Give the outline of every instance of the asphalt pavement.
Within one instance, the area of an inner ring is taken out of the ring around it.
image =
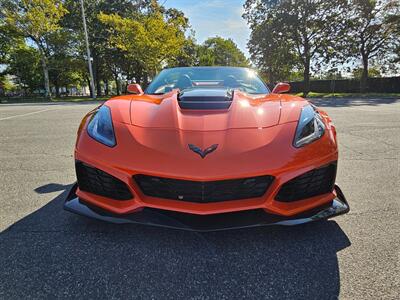
[[[97,104],[46,104],[0,105],[0,299],[57,298],[192,299],[233,299],[242,298],[265,299],[399,299],[400,286],[400,99],[352,99],[313,100],[316,104],[326,109],[337,126],[340,148],[340,155],[337,182],[345,194],[351,206],[350,213],[329,221],[287,228],[258,228],[209,233],[196,233],[134,225],[114,225],[84,218],[64,211],[62,207],[67,190],[75,180],[73,150],[77,128],[84,114]]]

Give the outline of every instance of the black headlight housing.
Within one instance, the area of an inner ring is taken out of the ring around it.
[[[307,105],[302,108],[302,111],[298,123],[293,144],[294,147],[299,148],[311,143],[319,139],[324,135],[326,127],[319,113],[315,109],[312,105]]]
[[[114,147],[116,144],[116,140],[112,120],[110,108],[105,105],[103,105],[97,109],[92,116],[87,127],[87,131],[90,137],[103,144],[109,147]]]

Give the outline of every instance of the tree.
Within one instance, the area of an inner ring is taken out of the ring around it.
[[[113,32],[99,17],[102,14],[109,15],[116,14],[124,18],[136,19],[140,16],[152,10],[152,0],[95,0],[84,0],[89,42],[91,51],[93,72],[97,96],[101,96],[102,92],[102,82],[104,83],[106,92],[108,92],[108,80],[119,76],[121,71],[132,70],[131,62],[126,60],[122,63],[124,53],[115,48],[110,45],[109,41]],[[64,18],[62,25],[79,35],[83,34],[83,26],[81,20],[81,9],[79,1],[73,0],[65,0],[66,6],[71,13]],[[79,48],[80,55],[84,57],[86,55],[85,46],[82,42],[84,37],[80,36],[76,39],[80,42]]]
[[[272,17],[265,20],[259,24],[256,21],[252,26],[252,30],[248,46],[251,57],[252,60],[269,82],[273,83],[277,81],[281,81],[288,80],[292,71],[298,64],[296,61],[296,55],[292,47],[287,47],[290,42],[280,31],[281,27],[280,20]],[[245,15],[246,19],[251,16]]]
[[[60,29],[59,23],[61,19],[67,12],[60,0],[4,0],[0,7],[5,17],[5,23],[22,36],[28,39],[35,44],[39,52],[43,71],[45,94],[46,97],[51,97],[48,69],[48,46],[47,39],[48,35],[55,32]]]
[[[379,69],[375,67],[369,67],[368,70],[368,79],[369,77],[373,77],[377,78],[382,77],[382,75]],[[364,72],[364,68],[355,68],[352,73],[353,77],[357,79],[361,79],[363,76]]]
[[[302,66],[303,72],[304,88],[303,93],[306,95],[309,91],[310,83],[310,75],[313,61],[315,63],[315,67],[319,67],[318,62],[329,60],[338,53],[335,49],[343,35],[345,24],[343,20],[344,14],[346,10],[346,0],[337,0],[335,1],[327,0],[247,0],[244,6],[245,10],[244,16],[252,28],[252,33],[256,35],[258,26],[268,25],[273,22],[273,29],[267,27],[264,33],[274,29],[276,33],[268,33],[281,36],[283,40],[287,42],[286,46],[290,52],[295,55],[295,62]],[[258,53],[265,56],[270,55],[275,56],[280,55],[273,52],[283,51],[281,46],[274,50],[269,45],[265,48],[262,44],[258,45],[255,39],[249,45],[250,53]],[[255,48],[256,45],[259,49]]]
[[[398,0],[351,0],[351,17],[349,20],[349,29],[347,35],[347,47],[349,55],[360,58],[363,66],[360,89],[364,93],[367,89],[367,80],[369,76],[369,68],[370,60],[377,57],[385,58],[386,54],[391,52],[396,44],[395,38],[396,38],[395,32],[396,28],[394,14],[398,14],[399,4]]]
[[[12,48],[10,52],[7,67],[5,73],[15,76],[14,82],[18,84],[20,88],[27,92],[31,93],[38,89],[42,87],[43,77],[41,70],[41,56],[38,50],[32,47],[30,47],[24,44],[20,44]]]
[[[395,34],[395,39],[397,42],[394,47],[395,47],[394,54],[395,52],[395,56],[392,62],[398,65],[399,62],[400,64],[400,14],[399,9],[397,13],[388,17],[389,19],[389,21],[393,23],[395,27],[394,36]],[[396,71],[399,72],[400,70],[400,69],[398,66]]]
[[[142,67],[144,72],[150,76],[154,76],[171,58],[177,57],[180,53],[185,41],[185,36],[180,25],[185,20],[173,19],[165,19],[161,12],[152,12],[151,14],[140,16],[138,19],[121,17],[117,14],[99,14],[99,20],[108,26],[108,30],[113,34],[109,34],[109,43],[114,47],[122,51],[125,55],[126,61],[135,61],[139,67]]]
[[[232,39],[226,39],[217,36],[217,37],[208,38],[198,49],[198,65],[213,65],[228,66],[247,67],[249,66],[249,62],[241,50],[237,46]]]
[[[172,58],[168,60],[168,67],[179,67],[194,66],[198,64],[198,56],[197,58],[198,50],[199,46],[196,43],[196,41],[192,35],[185,39],[183,46],[180,52],[177,56]]]
[[[9,79],[11,78],[10,77],[5,75],[0,75],[0,95],[3,95],[9,92],[11,92],[15,90],[15,85],[13,81]]]
[[[19,45],[23,43],[23,39],[5,23],[4,15],[3,17],[1,13],[0,14],[0,65],[2,64],[6,64],[8,60],[9,56],[10,53],[14,45]]]
[[[80,52],[80,43],[78,41],[78,36],[67,28],[64,27],[56,32],[49,34],[47,38],[49,70],[49,79],[55,89],[56,97],[60,97],[60,87],[67,87],[70,85],[79,85],[84,82],[84,77],[82,73],[82,69],[85,70],[86,64],[83,57]]]

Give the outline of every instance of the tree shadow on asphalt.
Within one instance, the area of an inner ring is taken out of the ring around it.
[[[307,99],[318,107],[340,107],[361,106],[376,106],[395,103],[400,103],[400,97],[386,98],[380,98],[358,97],[346,97],[342,98],[313,98]]]
[[[335,221],[320,222],[291,228],[269,227],[206,233],[197,233],[137,225],[117,225],[104,223],[71,214],[62,209],[63,202],[67,194],[66,190],[46,205],[15,223],[0,234],[0,296],[7,298],[154,298],[172,299],[207,298],[308,299],[336,299],[340,290],[340,282],[337,252],[349,246],[351,242]]]

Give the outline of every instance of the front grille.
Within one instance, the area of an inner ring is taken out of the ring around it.
[[[334,186],[336,174],[336,169],[337,163],[335,162],[320,168],[312,170],[297,177],[289,181],[282,186],[279,191],[275,199],[275,200],[283,202],[289,202],[301,200],[312,197],[332,192]]]
[[[95,168],[87,165],[81,162],[77,161],[75,167],[76,165],[76,172],[78,184],[80,190],[84,191],[109,198],[117,200],[128,200],[133,198],[132,194],[125,183],[109,174],[105,172]]]
[[[264,195],[274,178],[273,176],[261,176],[249,178],[215,181],[195,181],[181,180],[143,175],[135,175],[134,178],[139,186],[144,195],[153,197],[177,200],[182,201],[200,203],[209,203],[243,199],[260,197]]]

